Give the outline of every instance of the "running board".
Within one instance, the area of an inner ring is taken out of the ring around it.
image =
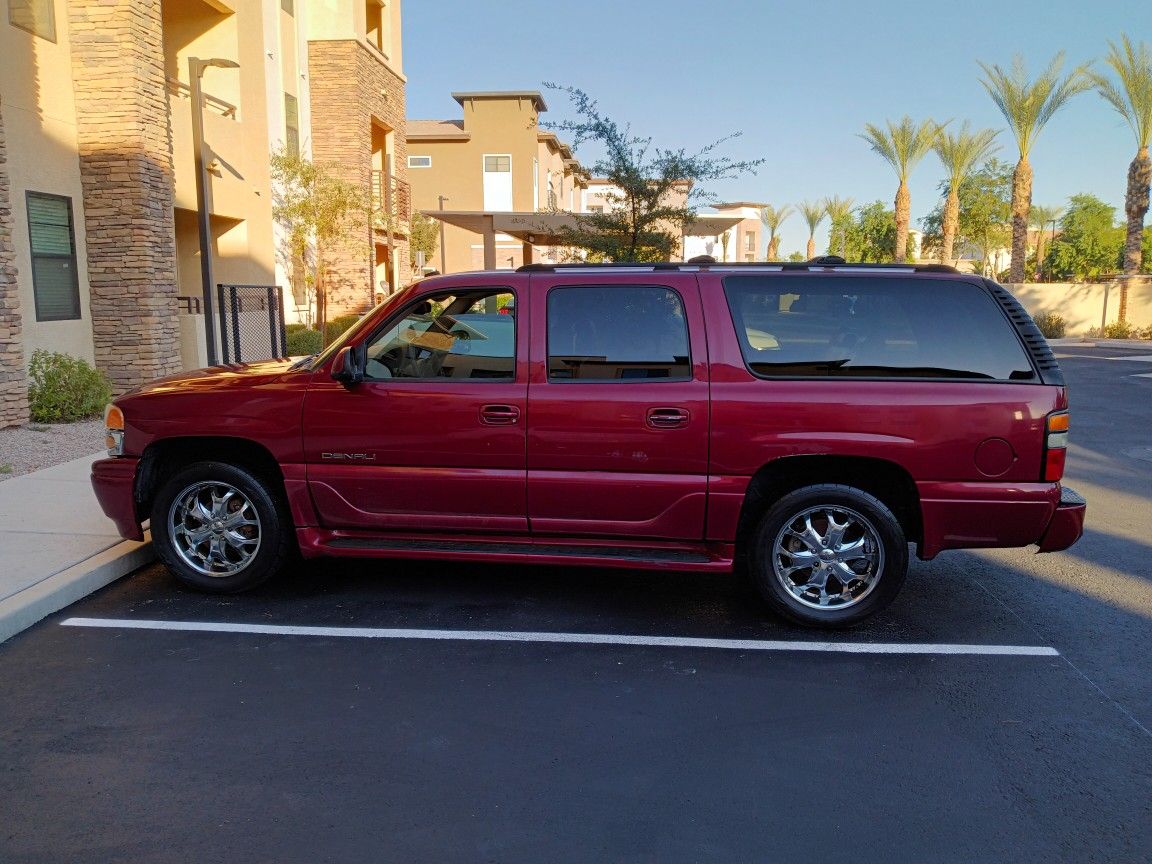
[[[322,555],[460,560],[519,563],[547,563],[628,568],[723,572],[731,570],[732,562],[728,556],[708,554],[704,549],[665,548],[645,546],[629,547],[585,544],[532,543],[528,542],[412,539],[407,538],[333,536],[323,531],[306,538],[307,528],[300,532],[302,550]]]

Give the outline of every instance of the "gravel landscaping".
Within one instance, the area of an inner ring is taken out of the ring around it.
[[[102,419],[63,424],[30,424],[25,426],[0,429],[0,483],[9,478],[46,468],[103,450],[104,424]]]

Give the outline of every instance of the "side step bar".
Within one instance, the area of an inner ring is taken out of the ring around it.
[[[484,561],[494,563],[552,564],[710,572],[726,572],[732,570],[732,560],[726,549],[714,553],[702,546],[697,548],[556,543],[501,540],[437,540],[394,537],[359,537],[318,529],[300,529],[298,533],[302,552],[307,556],[324,555],[344,557],[364,557]]]

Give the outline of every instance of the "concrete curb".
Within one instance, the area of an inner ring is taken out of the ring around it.
[[[154,560],[150,532],[146,532],[144,542],[121,541],[81,562],[48,577],[0,601],[0,644],[46,617],[102,588]]]
[[[1152,351],[1152,340],[1095,339],[1087,337],[1067,337],[1047,340],[1050,346],[1074,346],[1131,349]]]

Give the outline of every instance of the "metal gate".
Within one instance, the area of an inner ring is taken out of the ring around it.
[[[287,356],[282,287],[274,285],[218,285],[221,356],[223,363],[247,362]]]

